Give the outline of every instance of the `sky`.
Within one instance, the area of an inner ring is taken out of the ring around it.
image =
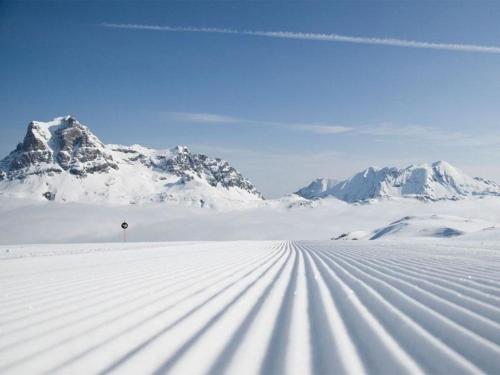
[[[444,159],[472,175],[500,180],[500,3],[495,1],[385,2],[152,2],[0,2],[0,155],[7,155],[24,136],[28,122],[72,114],[85,124],[105,143],[137,144],[160,149],[186,144],[192,151],[225,158],[251,180],[266,197],[276,197],[296,190],[318,177],[345,178],[371,165],[399,167]]]

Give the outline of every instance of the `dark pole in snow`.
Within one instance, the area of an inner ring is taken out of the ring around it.
[[[128,223],[125,221],[123,221],[121,225],[121,227],[123,230],[123,242],[126,242],[126,230],[128,227]]]

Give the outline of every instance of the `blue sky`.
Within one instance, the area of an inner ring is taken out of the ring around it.
[[[161,149],[186,144],[194,151],[226,158],[252,180],[266,196],[276,196],[296,189],[318,176],[343,178],[369,165],[404,165],[445,159],[472,174],[500,180],[500,27],[500,2],[479,2],[78,2],[0,2],[0,155],[5,155],[22,139],[28,122],[72,114],[90,127],[105,143],[140,144]]]

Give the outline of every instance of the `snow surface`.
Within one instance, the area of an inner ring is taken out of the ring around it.
[[[333,188],[339,181],[327,178],[318,178],[305,187],[296,192],[296,194],[302,197],[307,199],[311,199],[323,196],[328,194],[329,190]]]
[[[63,374],[152,373],[198,374],[203,373],[271,374],[294,373],[452,374],[500,372],[500,242],[479,246],[472,242],[413,243],[387,242],[240,241],[236,242],[201,242],[0,246],[0,327],[0,372],[12,374],[59,373]]]
[[[382,227],[370,232],[356,231],[348,233],[340,239],[368,239],[372,240],[381,239],[430,239],[460,237],[460,239],[473,239],[494,240],[498,239],[496,233],[500,228],[500,224],[488,222],[483,220],[444,215],[435,215],[407,216],[393,222],[386,226]]]

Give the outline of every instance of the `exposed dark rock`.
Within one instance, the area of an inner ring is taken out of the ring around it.
[[[67,173],[82,179],[91,174],[104,174],[119,169],[119,163],[132,165],[142,168],[148,168],[164,174],[160,179],[168,179],[173,175],[179,178],[171,184],[181,185],[196,179],[200,179],[214,187],[230,188],[235,187],[245,190],[257,196],[261,196],[254,186],[227,162],[218,158],[211,158],[205,155],[191,153],[186,147],[178,146],[168,152],[164,152],[145,149],[136,149],[124,146],[106,146],[85,126],[72,117],[68,116],[45,123],[39,122],[31,122],[28,127],[26,135],[22,143],[4,159],[0,161],[0,179],[23,180],[30,176],[37,175],[53,176],[57,174]],[[50,200],[55,197],[47,192],[42,195]],[[112,158],[115,154],[117,161]],[[103,180],[104,185],[109,184]],[[201,204],[206,205],[207,201]]]
[[[9,178],[23,178],[32,174],[40,174],[52,172],[59,173],[63,170],[69,170],[73,175],[84,176],[90,173],[98,173],[105,172],[110,169],[117,169],[118,165],[114,162],[112,157],[105,147],[87,128],[72,117],[61,118],[60,123],[49,127],[33,121],[29,124],[25,138],[10,155],[1,162]]]
[[[22,151],[44,151],[48,149],[46,142],[40,138],[40,129],[36,122],[31,122],[28,127],[26,135],[22,144]]]
[[[131,149],[123,148],[114,148],[113,151],[115,151],[123,153],[133,153],[135,154],[139,152],[136,151]]]
[[[43,193],[43,195],[47,200],[52,201],[55,199],[56,194],[52,192],[46,191],[48,192]]]
[[[193,174],[200,178],[205,178],[211,186],[221,186],[226,188],[237,187],[255,194],[261,195],[252,183],[245,178],[234,168],[227,162],[218,158],[211,158],[202,154],[192,154],[187,148],[178,146],[174,151],[176,154],[173,158],[167,159],[156,166],[184,179],[189,180],[193,178]]]

